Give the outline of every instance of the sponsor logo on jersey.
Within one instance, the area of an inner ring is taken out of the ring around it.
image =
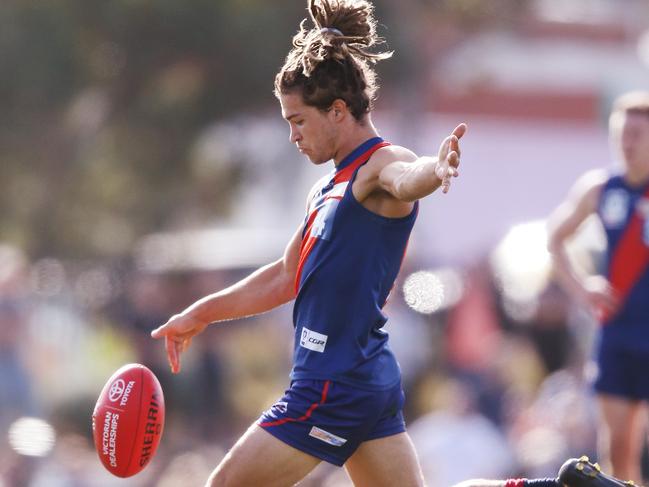
[[[605,227],[610,228],[617,228],[623,225],[627,218],[629,203],[629,196],[624,190],[618,189],[610,189],[604,193],[603,200],[601,207],[601,218]]]
[[[347,441],[346,439],[333,434],[315,426],[313,426],[309,432],[309,436],[317,439],[334,446],[339,447],[345,444]]]
[[[300,341],[301,346],[310,350],[322,353],[324,352],[328,336],[311,330],[305,327],[302,327],[302,331]]]

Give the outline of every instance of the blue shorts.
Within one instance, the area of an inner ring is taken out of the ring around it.
[[[595,390],[599,393],[619,396],[631,400],[649,400],[649,351],[632,350],[612,344],[605,340],[600,344],[597,354],[598,371],[594,386]]]
[[[282,398],[260,416],[258,424],[281,441],[311,455],[338,466],[342,466],[362,442],[398,434],[405,431],[405,424],[402,411],[405,397],[400,383],[390,389],[382,391],[368,391],[352,386],[328,380],[293,380]]]

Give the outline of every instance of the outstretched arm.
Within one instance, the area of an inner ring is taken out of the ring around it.
[[[606,178],[605,174],[600,171],[593,171],[586,174],[579,179],[571,190],[568,197],[551,215],[548,220],[548,249],[552,256],[556,276],[559,282],[569,294],[588,305],[597,313],[614,311],[618,302],[607,279],[600,275],[590,276],[585,276],[577,270],[566,252],[566,243],[575,233],[584,220],[596,211],[600,193]]]
[[[180,355],[190,344],[193,337],[203,331],[209,324],[263,313],[295,298],[294,281],[298,263],[302,228],[300,227],[293,236],[286,248],[282,258],[257,270],[247,277],[229,287],[200,299],[180,313],[171,317],[166,323],[152,332],[151,337],[158,339],[164,337],[168,360],[173,373],[180,372]]]
[[[381,188],[396,198],[401,201],[411,202],[429,195],[441,186],[444,194],[450,189],[451,178],[459,176],[458,170],[460,153],[459,140],[466,132],[467,126],[462,123],[453,130],[452,134],[445,138],[440,147],[437,157],[424,156],[417,158],[412,152],[401,149],[404,154],[395,153],[392,155],[398,159],[381,168],[378,181]]]

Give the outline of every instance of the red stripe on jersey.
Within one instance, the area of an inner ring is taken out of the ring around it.
[[[612,255],[609,270],[609,280],[621,303],[625,301],[634,286],[649,266],[649,246],[643,241],[644,219],[637,209],[620,239]],[[613,316],[604,314],[604,322]],[[649,198],[649,189],[642,197]]]
[[[317,238],[311,236],[311,226],[318,212],[316,209],[309,217],[307,225],[307,229],[304,233],[300,250],[300,256],[297,270],[295,278],[295,292],[298,293],[303,267],[315,245]],[[375,151],[383,147],[390,145],[390,143],[384,141],[373,146],[358,157],[346,167],[334,175],[334,186],[339,183],[349,181],[357,168],[368,160]],[[341,200],[343,196],[333,196],[328,198],[333,198]]]
[[[303,240],[300,251],[300,257],[296,274],[295,283],[295,292],[297,296],[299,289],[299,285],[304,264],[305,264],[306,260],[310,254],[318,238],[310,236],[305,240]]]
[[[331,381],[327,380],[324,385],[322,390],[321,399],[319,403],[313,403],[308,409],[304,415],[298,418],[283,418],[275,421],[260,423],[259,426],[264,427],[276,426],[290,422],[297,422],[304,421],[310,417],[313,412],[317,407],[325,402],[327,397],[330,382]]]
[[[334,184],[350,180],[355,170],[361,165],[368,160],[375,151],[383,147],[390,145],[390,142],[382,142],[372,147],[362,154],[355,160],[350,164],[335,175],[334,180]]]

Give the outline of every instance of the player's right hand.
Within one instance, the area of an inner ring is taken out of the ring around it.
[[[620,301],[610,282],[604,276],[598,275],[586,277],[583,283],[583,298],[593,311],[598,319],[603,320],[613,315],[619,307]]]
[[[165,347],[168,360],[172,373],[176,374],[180,372],[181,365],[180,356],[191,344],[192,337],[202,332],[209,324],[195,318],[190,315],[186,315],[181,313],[173,316],[163,325],[152,331],[151,335],[154,339],[165,338]]]

